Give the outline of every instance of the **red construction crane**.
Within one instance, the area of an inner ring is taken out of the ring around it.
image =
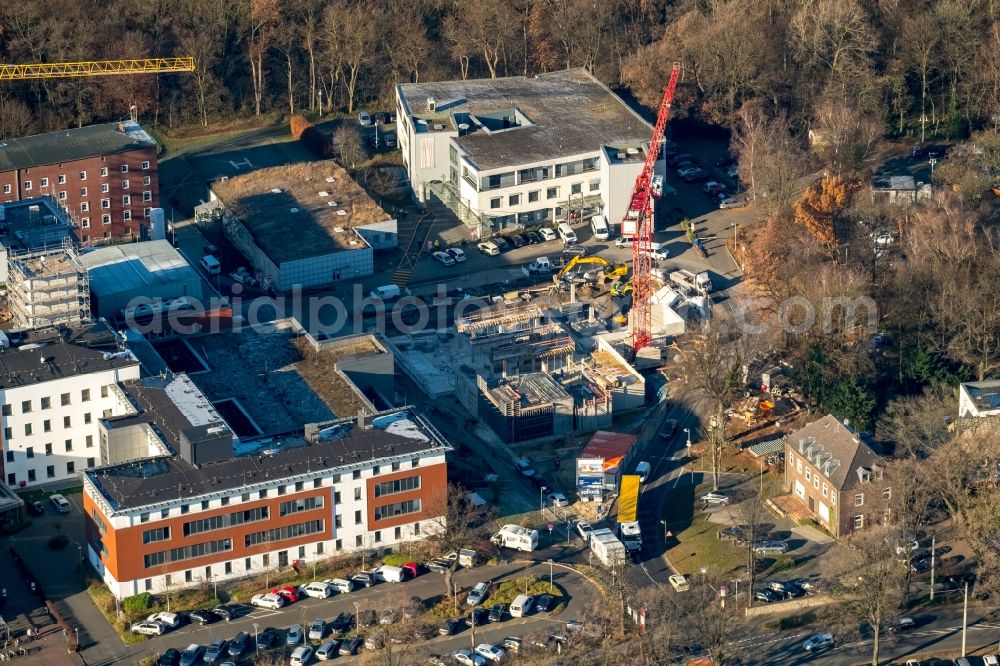
[[[652,193],[651,189],[654,167],[659,156],[672,100],[682,69],[680,63],[674,63],[669,81],[664,92],[643,168],[635,182],[629,206],[621,225],[623,236],[632,237],[633,262],[631,283],[633,288],[631,331],[633,354],[651,343],[651,318],[650,299],[651,295],[652,243],[653,220],[652,215]]]

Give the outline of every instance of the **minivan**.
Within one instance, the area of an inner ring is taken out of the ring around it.
[[[645,483],[651,470],[650,462],[643,461],[638,463],[635,469],[635,474],[639,476],[641,483]]]
[[[534,597],[529,595],[518,595],[510,605],[509,610],[511,617],[524,617],[531,613],[534,605]]]
[[[559,223],[557,230],[559,235],[565,244],[573,244],[577,243],[577,236],[571,227],[566,223]]]
[[[341,594],[353,592],[354,588],[354,584],[348,580],[340,578],[328,579],[322,581]]]
[[[394,299],[400,297],[401,293],[401,290],[399,286],[394,284],[390,284],[377,287],[371,291],[369,295],[372,299],[385,301]]]
[[[221,271],[221,265],[217,258],[211,255],[205,255],[200,259],[200,264],[207,273],[211,275],[218,275]]]
[[[538,232],[544,241],[548,241],[555,240],[557,236],[556,232],[550,228],[541,227]]]
[[[60,494],[55,494],[50,497],[50,500],[59,513],[69,513],[71,510],[71,504]]]

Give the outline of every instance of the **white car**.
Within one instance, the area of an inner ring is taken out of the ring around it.
[[[455,263],[461,263],[466,261],[466,256],[463,250],[458,248],[448,248],[446,251],[448,255],[452,258]]]
[[[477,606],[485,599],[489,592],[489,585],[485,582],[481,582],[476,585],[473,588],[469,593],[467,597],[467,604],[470,606]]]
[[[625,236],[619,236],[615,241],[616,247],[622,248],[627,247],[631,247],[633,243],[633,238]]]
[[[741,208],[748,205],[748,201],[745,197],[733,196],[729,196],[720,200],[719,208],[724,210],[725,209]]]
[[[431,256],[434,259],[443,265],[448,267],[456,265],[455,259],[448,253],[443,251],[434,251]]]
[[[494,243],[491,241],[485,241],[478,244],[477,247],[480,252],[488,256],[498,256],[501,252],[500,248]]]
[[[557,235],[555,231],[551,228],[543,227],[538,230],[538,232],[542,238],[546,241],[551,241],[557,239]]]
[[[703,186],[703,192],[709,193],[715,190],[723,190],[727,189],[725,185],[716,181],[707,181]]]
[[[486,662],[485,658],[467,649],[463,649],[452,653],[452,658],[457,662],[466,666],[485,666]]]
[[[159,612],[148,616],[147,621],[152,622],[156,622],[168,629],[175,629],[179,627],[181,622],[179,617],[176,613],[166,612]]]
[[[292,666],[304,666],[310,662],[313,652],[312,647],[302,646],[294,650],[291,656],[289,664]]]
[[[163,634],[166,630],[165,626],[158,622],[148,621],[149,620],[135,623],[131,625],[130,629],[132,633],[144,635],[154,635],[158,636]]]
[[[662,175],[654,175],[651,182],[651,189],[652,193],[656,196],[661,196],[663,192],[663,188],[664,180]]]
[[[983,656],[983,666],[1000,666],[1000,656],[994,655],[987,655]]]
[[[723,493],[713,491],[706,494],[699,499],[700,502],[706,505],[727,505],[730,501],[728,496]]]
[[[358,116],[359,122],[363,127],[367,127],[373,125],[372,119],[369,113],[365,111],[361,111]]]
[[[683,178],[684,177],[695,174],[702,170],[698,167],[691,166],[689,167],[682,168],[677,171],[677,175]]]
[[[501,647],[484,643],[479,645],[475,649],[475,653],[494,663],[499,663],[506,655],[506,651]]]
[[[555,492],[547,495],[547,499],[553,507],[565,507],[569,505],[569,502],[566,497],[561,493]]]
[[[754,552],[760,554],[769,554],[784,553],[789,550],[787,542],[782,541],[763,541],[754,547]]]
[[[818,633],[807,639],[803,644],[803,649],[809,652],[813,652],[826,649],[831,649],[834,645],[834,640],[832,635],[828,633]]]
[[[50,500],[59,513],[69,513],[71,510],[71,505],[62,494],[53,494],[50,498]]]
[[[577,522],[576,528],[581,537],[586,542],[589,538],[590,534],[593,530],[593,528],[589,522],[585,520],[581,520]]]
[[[318,647],[315,654],[318,659],[322,661],[329,660],[338,655],[339,643],[331,640],[327,640]]]
[[[276,610],[282,608],[285,604],[285,600],[282,596],[275,594],[268,593],[266,594],[257,594],[252,597],[250,601],[252,606],[274,609]]]
[[[670,584],[676,592],[681,592],[689,590],[689,584],[685,576],[680,574],[673,574],[668,579]]]
[[[327,598],[333,595],[333,590],[331,586],[322,582],[313,581],[300,587],[300,592],[307,596],[314,598]]]
[[[739,169],[737,165],[733,165],[727,169],[726,174],[727,177],[735,179],[739,177]]]
[[[315,619],[308,632],[308,639],[317,641],[322,640],[326,632],[326,622],[321,618]]]

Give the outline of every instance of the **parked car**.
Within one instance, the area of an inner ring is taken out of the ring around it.
[[[455,263],[461,263],[466,261],[466,256],[463,250],[459,248],[447,248],[446,251]]]
[[[220,660],[225,656],[227,649],[227,642],[223,639],[218,639],[206,648],[203,659],[206,664],[213,664]]]
[[[679,177],[684,178],[689,175],[700,171],[700,168],[695,166],[684,166],[677,169],[677,174]]]
[[[501,249],[496,243],[491,240],[487,241],[484,241],[477,244],[477,249],[483,254],[489,256],[496,256],[501,253]]]
[[[555,230],[551,228],[546,227],[539,229],[538,233],[542,237],[543,241],[549,241],[556,240],[557,236]]]
[[[772,581],[768,583],[768,588],[783,598],[796,598],[804,596],[805,592],[802,589],[790,582],[776,581]]]
[[[181,624],[181,616],[176,613],[166,612],[159,612],[151,615],[146,619],[148,621],[161,623],[165,628],[170,630],[178,628]]]
[[[39,501],[31,501],[27,503],[27,510],[29,514],[34,515],[44,515],[44,508],[43,504]]]
[[[482,607],[475,607],[470,614],[472,620],[476,626],[484,625],[489,622],[489,610]]]
[[[671,419],[667,419],[662,424],[660,432],[660,437],[666,441],[672,440],[676,433],[678,424],[677,420]]]
[[[451,656],[453,660],[464,666],[485,666],[486,662],[485,658],[480,655],[476,654],[473,651],[466,649],[453,652]]]
[[[678,574],[674,574],[667,579],[676,592],[681,592],[689,590],[689,584],[685,576]]]
[[[326,633],[327,627],[325,621],[321,618],[316,618],[310,627],[308,634],[309,640],[315,640],[317,641],[322,640]]]
[[[773,603],[781,600],[781,597],[771,589],[766,588],[755,591],[753,596],[755,600],[764,603]]]
[[[392,133],[387,133],[383,135],[384,146],[391,149],[396,147],[397,145],[396,135]]]
[[[503,647],[509,652],[513,652],[515,653],[519,652],[523,642],[520,637],[513,637],[509,636],[504,638],[502,642]]]
[[[453,266],[457,263],[450,253],[443,251],[434,251],[431,255],[433,259],[444,266],[449,267]]]
[[[498,603],[491,608],[489,615],[489,622],[494,622],[498,623],[503,621],[506,615],[508,615],[508,608],[506,604]]]
[[[361,126],[366,127],[371,126],[373,123],[371,115],[365,111],[361,111],[358,116]]]
[[[688,153],[681,153],[676,155],[671,159],[667,161],[667,166],[674,167],[681,162],[694,159],[692,154]]]
[[[547,498],[550,504],[554,507],[565,507],[569,505],[568,501],[564,494],[558,492],[548,493]]]
[[[737,196],[729,196],[720,200],[719,205],[719,209],[726,209],[741,208],[748,205],[748,201],[745,197]]]
[[[230,640],[227,647],[229,655],[235,659],[238,659],[244,656],[250,651],[251,645],[251,641],[249,633],[241,630],[234,638]]]
[[[355,655],[363,644],[362,639],[355,637],[342,641],[339,650],[339,654],[342,656],[346,656]]]
[[[818,633],[807,639],[803,644],[803,649],[808,652],[814,652],[832,648],[834,645],[834,640],[832,635],[828,633]]]
[[[338,640],[326,640],[317,649],[315,653],[317,658],[322,661],[328,660],[334,658],[338,652],[340,641]]]
[[[266,593],[268,594],[254,594],[250,601],[252,606],[274,609],[281,609],[286,603],[284,598],[276,594]]]
[[[214,613],[224,620],[229,621],[237,616],[238,612],[236,606],[226,605],[220,605],[211,609],[213,613]]]
[[[365,650],[377,650],[383,648],[386,644],[386,634],[382,631],[380,631],[369,635],[365,639],[364,644]]]
[[[501,252],[509,251],[509,250],[513,249],[513,245],[507,240],[501,236],[497,236],[489,240],[496,245]]]
[[[512,244],[514,248],[519,248],[525,246],[528,242],[519,234],[514,233],[508,235],[505,237],[508,242]]]
[[[49,499],[59,513],[69,513],[71,510],[71,505],[62,494],[53,494]]]
[[[365,572],[360,572],[352,575],[350,580],[354,582],[357,585],[363,587],[371,587],[377,582],[375,578],[371,573]]]
[[[427,569],[431,571],[442,572],[450,568],[451,563],[440,559],[435,559],[427,562],[425,565]]]
[[[374,626],[378,624],[378,617],[376,611],[372,609],[361,610],[358,616],[358,622],[361,626],[368,627]]]
[[[728,188],[723,184],[713,180],[710,180],[703,185],[703,191],[709,194],[713,194],[717,192],[723,191]]]
[[[189,614],[191,621],[203,626],[207,624],[211,624],[220,621],[222,617],[210,610],[197,610]]]
[[[725,172],[727,177],[734,179],[739,179],[739,169],[738,165],[732,165]]]
[[[544,594],[539,596],[536,605],[536,612],[548,612],[554,609],[555,605],[554,603],[555,597],[551,594]]]
[[[501,662],[506,655],[506,651],[500,646],[483,643],[478,645],[475,649],[476,654],[481,656],[490,662],[497,663]]]
[[[927,156],[927,151],[925,147],[921,146],[913,146],[911,153],[911,157],[914,159],[925,159]]]
[[[540,233],[536,231],[529,231],[524,234],[525,239],[527,240],[528,244],[538,244],[544,241]]]
[[[142,621],[131,624],[130,629],[132,633],[143,635],[161,635],[166,632],[166,627],[158,622],[150,621]]]
[[[464,628],[465,624],[464,618],[455,618],[446,620],[438,627],[438,633],[443,636],[450,636],[456,634]]]
[[[272,627],[265,627],[256,637],[256,644],[259,649],[270,649],[276,645],[278,641],[278,631]]]
[[[482,603],[489,593],[489,585],[485,582],[480,582],[474,586],[467,596],[467,604],[471,606],[476,606]]]
[[[593,530],[593,528],[589,522],[585,520],[579,520],[576,525],[576,528],[582,539],[586,542],[589,538],[590,534]]]
[[[705,494],[698,500],[705,505],[725,505],[729,504],[730,500],[729,496],[723,493],[717,491],[713,491]]]
[[[271,590],[271,593],[279,595],[285,599],[289,603],[293,603],[299,601],[301,597],[297,588],[289,585],[285,585]]]
[[[304,636],[303,627],[298,624],[293,624],[288,631],[285,642],[286,646],[293,646],[303,642]]]
[[[308,646],[300,646],[293,651],[289,662],[290,666],[305,666],[311,659],[313,652],[312,648]]]
[[[181,658],[181,654],[176,648],[169,648],[162,653],[157,661],[157,666],[178,666]]]
[[[340,636],[351,629],[353,618],[352,614],[345,612],[341,612],[330,622],[329,628],[332,636]]]
[[[754,552],[760,554],[776,554],[788,552],[788,544],[783,541],[763,541],[754,546]]]
[[[912,631],[917,627],[916,621],[911,617],[904,616],[899,618],[890,624],[888,628],[891,633],[904,633]]]
[[[197,644],[190,644],[181,654],[179,662],[179,666],[194,666],[201,658],[204,653],[204,647]]]
[[[300,591],[305,595],[314,598],[327,598],[333,595],[334,591],[330,585],[324,582],[314,581],[300,587]]]
[[[750,526],[746,525],[732,525],[719,531],[719,538],[723,540],[732,540],[738,545],[745,543],[749,536],[750,531]]]

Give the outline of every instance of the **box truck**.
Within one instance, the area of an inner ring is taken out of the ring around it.
[[[621,565],[626,561],[626,548],[610,529],[605,528],[596,530],[590,533],[590,545],[591,549],[596,556],[604,565],[609,567]]]

